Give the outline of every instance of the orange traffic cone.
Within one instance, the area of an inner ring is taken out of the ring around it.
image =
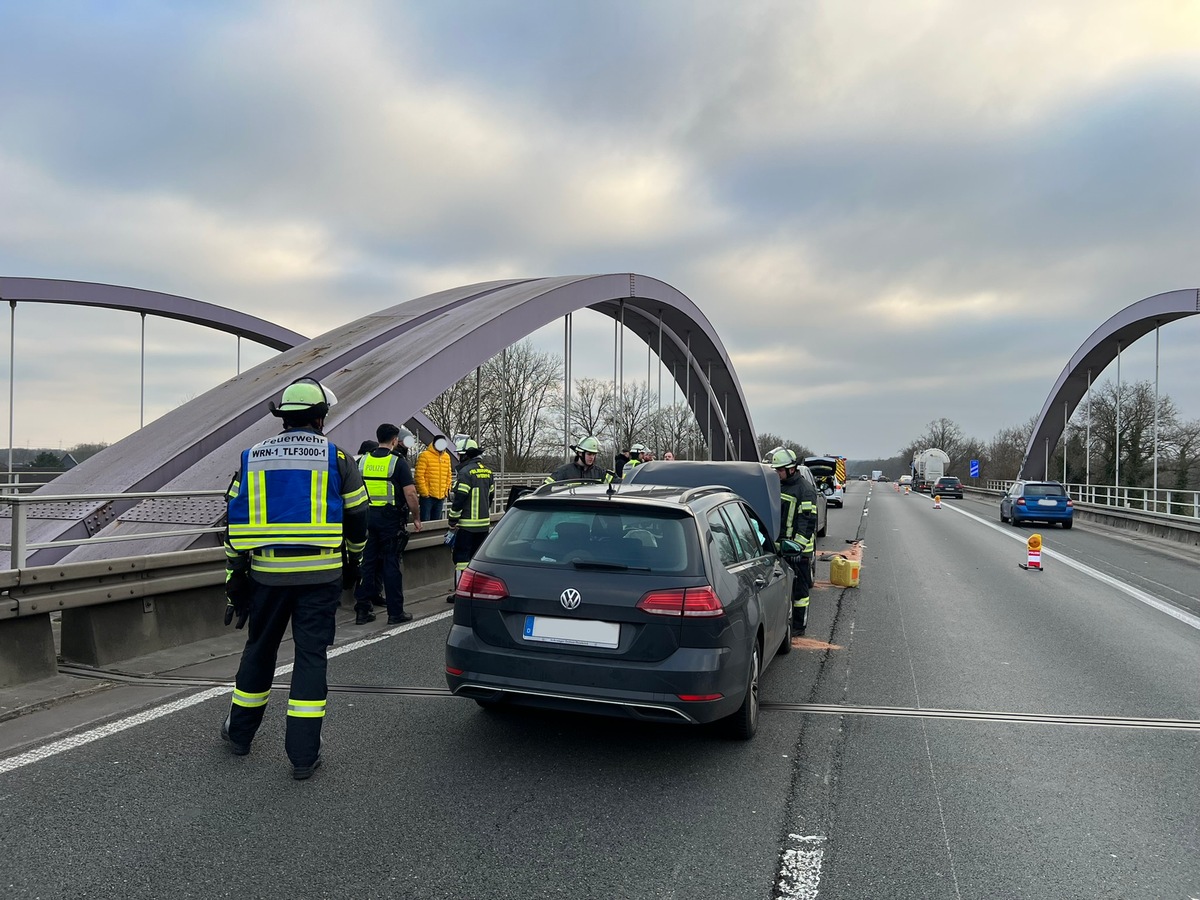
[[[904,490],[904,494],[907,495],[910,493],[910,487],[907,485],[905,485]]]
[[[1040,534],[1032,534],[1027,541],[1027,562],[1024,564],[1017,564],[1022,568],[1031,571],[1043,572],[1041,562],[1042,539]]]
[[[941,504],[940,495],[935,495],[933,499],[934,500],[933,505],[933,509],[940,509],[942,508]]]

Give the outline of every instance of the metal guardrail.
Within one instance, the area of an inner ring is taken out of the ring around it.
[[[1200,521],[1200,491],[1144,488],[1140,487],[1066,483],[1064,487],[1073,501],[1095,507],[1105,508],[1120,512],[1141,513],[1171,520]],[[1009,480],[993,480],[983,482],[985,488],[1002,494],[1007,492],[1015,481]]]
[[[9,550],[12,569],[25,569],[30,551],[54,547],[73,546],[220,533],[224,531],[224,523],[212,526],[99,537],[61,539],[48,542],[28,542],[29,510],[33,505],[77,503],[91,501],[108,501],[163,500],[189,498],[216,498],[224,496],[224,490],[208,490],[78,494],[70,495],[35,495],[17,492],[0,493],[0,509],[7,507],[12,518],[11,538],[8,543],[0,543],[0,550]],[[545,473],[504,473],[495,478],[496,491],[491,510],[493,515],[503,513],[510,489],[516,486],[538,486],[547,477]]]
[[[77,503],[81,501],[126,501],[152,499],[167,499],[224,496],[223,490],[200,490],[196,491],[175,491],[77,494],[73,495],[7,494],[0,497],[0,502],[9,508],[12,521],[10,541],[6,544],[0,542],[0,548],[10,552],[10,568],[20,569],[25,567],[30,550],[98,543],[107,543],[168,537],[198,535],[224,532],[224,524],[205,527],[102,537],[66,538],[48,542],[27,542],[29,509],[34,504]]]

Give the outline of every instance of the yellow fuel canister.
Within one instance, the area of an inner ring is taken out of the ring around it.
[[[831,557],[831,584],[842,587],[859,587],[860,569],[860,561],[856,559],[849,559],[839,554]]]

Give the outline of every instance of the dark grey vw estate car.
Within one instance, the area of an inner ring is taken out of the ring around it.
[[[459,582],[446,652],[446,678],[452,692],[486,705],[526,705],[677,723],[706,723],[721,720],[733,736],[750,739],[758,728],[758,679],[774,655],[791,650],[791,568],[774,549],[779,519],[779,490],[777,473],[762,464],[667,461],[640,465],[631,484],[550,484],[518,499],[493,529]],[[648,483],[662,480],[690,482],[691,486]]]

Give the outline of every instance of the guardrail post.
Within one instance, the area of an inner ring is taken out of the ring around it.
[[[11,502],[12,516],[12,528],[10,558],[10,568],[19,569],[25,566],[27,559],[26,545],[27,511],[26,505],[15,496]]]

